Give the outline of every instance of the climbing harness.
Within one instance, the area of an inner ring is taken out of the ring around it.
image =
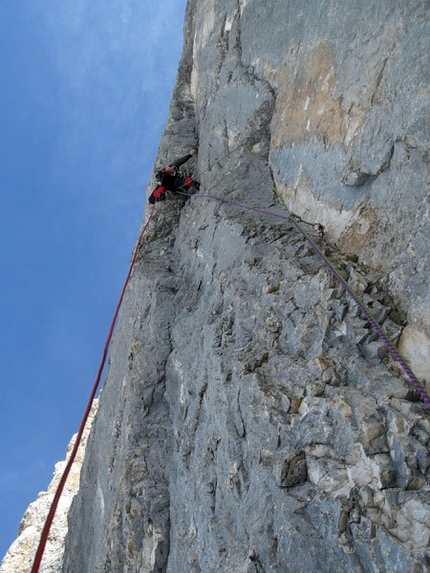
[[[115,326],[125,293],[127,287],[136,261],[142,239],[150,223],[155,211],[154,206],[151,210],[147,220],[140,233],[131,261],[129,268],[109,330],[95,382],[83,417],[69,458],[62,475],[44,525],[32,568],[30,573],[38,573],[48,537],[58,504],[80,444],[86,423],[92,407],[94,400],[102,375]]]

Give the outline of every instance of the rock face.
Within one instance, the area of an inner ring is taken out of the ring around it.
[[[160,143],[157,165],[170,161],[198,145],[199,153],[191,165],[201,183],[200,195],[188,200],[176,196],[156,206],[156,213],[143,240],[112,346],[110,364],[93,430],[89,438],[79,491],[71,510],[62,573],[153,573],[424,572],[430,567],[429,415],[423,404],[358,311],[291,223],[212,199],[208,194],[280,214],[293,213],[399,346],[424,385],[429,380],[430,335],[428,146],[428,1],[396,1],[190,0],[187,7],[184,50],[165,133]],[[324,239],[312,230],[316,222],[326,226]]]
[[[53,478],[46,492],[41,492],[35,502],[31,503],[24,515],[20,524],[18,536],[3,559],[0,568],[0,573],[29,573],[31,570],[43,527],[56,491],[74,444],[75,435],[68,446],[66,460],[56,463]],[[71,503],[79,488],[80,474],[87,440],[97,409],[98,400],[95,400],[84,431],[81,442],[64,488],[50,532],[41,564],[40,573],[57,573],[61,570],[64,548],[64,541],[67,530],[67,516]]]

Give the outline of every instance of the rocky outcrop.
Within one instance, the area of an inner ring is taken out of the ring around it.
[[[328,240],[344,252],[357,257],[367,267],[377,270],[384,279],[397,307],[407,314],[407,326],[402,334],[400,345],[420,377],[430,383],[430,321],[428,238],[430,234],[429,209],[428,113],[429,105],[428,89],[430,72],[426,64],[429,32],[428,3],[420,0],[407,2],[308,2],[300,6],[291,2],[225,1],[198,2],[192,85],[200,136],[201,164],[215,159],[269,117],[266,157],[277,193],[288,209],[305,220],[319,222],[325,226]]]
[[[23,517],[19,529],[18,536],[6,554],[0,566],[0,573],[29,573],[31,570],[43,527],[64,470],[74,445],[76,436],[73,437],[68,446],[66,460],[56,463],[53,478],[46,492],[41,492],[36,501],[30,504]],[[95,400],[89,416],[88,421],[82,436],[81,444],[78,449],[62,494],[50,532],[40,569],[40,573],[57,573],[61,570],[64,548],[64,542],[67,531],[67,516],[71,503],[79,488],[80,474],[87,440],[97,409],[98,400]]]
[[[174,195],[158,206],[141,245],[112,346],[109,370],[100,399],[100,407],[87,448],[80,489],[70,510],[63,573],[125,572],[190,573],[380,572],[427,571],[429,566],[429,412],[355,306],[325,269],[307,242],[290,223],[213,199],[210,195],[277,213],[293,213],[406,355],[423,383],[428,382],[429,336],[428,155],[425,116],[428,103],[428,2],[348,2],[224,0],[188,1],[184,49],[165,133],[160,143],[157,166],[198,145],[199,152],[190,167],[201,182],[200,195],[188,200]],[[312,230],[316,222],[326,226],[324,239]]]

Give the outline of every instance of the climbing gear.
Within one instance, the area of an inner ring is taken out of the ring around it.
[[[194,180],[192,177],[188,176],[187,177],[183,176],[185,182],[174,189],[170,190],[175,193],[177,192],[186,191],[193,187],[198,191],[200,187],[200,183]],[[149,203],[153,205],[157,202],[166,200],[166,193],[167,189],[163,186],[159,186],[152,192],[148,199]],[[181,177],[179,173],[178,178]]]

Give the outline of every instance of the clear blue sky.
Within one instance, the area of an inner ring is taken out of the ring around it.
[[[183,42],[182,29],[186,0],[1,0],[0,5],[0,257],[1,267],[0,326],[1,379],[0,454],[0,560],[16,536],[19,522],[28,504],[48,487],[56,461],[64,459],[66,446],[78,427],[93,384],[112,316],[120,293],[143,214],[145,194],[160,137],[165,125]]]

